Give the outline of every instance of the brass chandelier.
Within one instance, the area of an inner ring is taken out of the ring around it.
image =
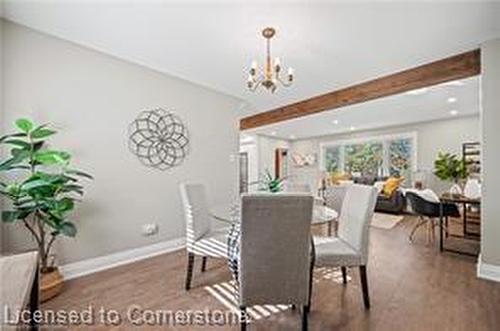
[[[248,89],[253,92],[256,91],[259,86],[263,86],[274,94],[279,84],[283,86],[288,87],[292,85],[294,78],[294,69],[289,68],[285,79],[281,78],[281,72],[282,68],[280,59],[276,57],[273,62],[271,59],[270,42],[276,32],[274,28],[268,27],[261,32],[266,41],[267,45],[265,62],[262,73],[258,73],[258,66],[257,61],[253,61],[250,68],[247,83]]]

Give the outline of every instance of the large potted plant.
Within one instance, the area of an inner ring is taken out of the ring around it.
[[[454,183],[450,190],[450,193],[456,195],[462,195],[465,182],[468,176],[468,172],[466,162],[461,158],[455,154],[447,153],[439,153],[437,158],[434,163],[434,174],[440,179],[446,181],[450,181]]]
[[[0,145],[4,145],[9,156],[0,162],[0,195],[4,196],[10,203],[5,206],[7,210],[3,210],[1,216],[4,223],[17,223],[23,226],[36,244],[39,253],[41,276],[41,300],[45,301],[59,293],[62,289],[63,279],[54,261],[52,249],[55,240],[62,235],[70,237],[75,237],[77,230],[73,222],[68,219],[79,197],[83,196],[83,187],[80,183],[81,178],[93,179],[90,175],[81,171],[74,169],[70,166],[71,155],[64,151],[52,149],[47,146],[47,139],[57,133],[46,125],[37,126],[28,119],[19,119],[15,122],[17,132],[0,137]]]

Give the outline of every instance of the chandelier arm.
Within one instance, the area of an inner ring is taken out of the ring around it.
[[[284,87],[289,87],[294,83],[291,81],[287,81],[289,82],[284,81],[281,77],[277,75],[276,78]]]
[[[257,89],[261,84],[263,80],[261,77],[254,83],[254,84],[250,89],[251,92],[255,92]]]

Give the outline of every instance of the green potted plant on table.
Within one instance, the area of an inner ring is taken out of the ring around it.
[[[439,153],[437,158],[434,163],[434,167],[435,169],[434,174],[440,179],[446,181],[450,181],[454,183],[450,189],[450,193],[454,195],[462,195],[463,191],[464,183],[468,176],[468,172],[467,167],[465,161],[455,154],[447,153]]]
[[[62,290],[63,280],[51,254],[54,241],[61,235],[75,237],[77,230],[73,222],[68,219],[79,197],[83,196],[83,187],[80,183],[81,178],[93,179],[90,175],[70,167],[71,155],[64,151],[47,148],[47,138],[57,133],[46,125],[36,126],[28,119],[19,119],[15,122],[17,132],[0,137],[0,144],[5,146],[9,155],[6,159],[0,161],[0,195],[6,198],[10,203],[2,213],[2,221],[6,223],[19,223],[24,227],[37,245],[41,274],[41,300],[45,301],[58,294]]]
[[[255,184],[259,185],[259,191],[264,191],[273,193],[277,193],[282,191],[283,189],[283,184],[286,179],[286,177],[281,178],[274,176],[272,176],[270,172],[267,168],[264,173],[264,174],[261,175],[261,179],[257,181],[250,183],[250,185],[255,185]]]

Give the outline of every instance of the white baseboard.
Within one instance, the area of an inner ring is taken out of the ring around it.
[[[500,282],[500,266],[484,263],[481,258],[481,256],[479,256],[477,266],[477,274],[478,278],[480,278],[493,281]]]
[[[159,255],[175,251],[185,247],[185,238],[179,238],[129,250],[119,252],[107,255],[67,264],[60,267],[61,272],[65,280],[67,280],[83,276],[134,262]]]

